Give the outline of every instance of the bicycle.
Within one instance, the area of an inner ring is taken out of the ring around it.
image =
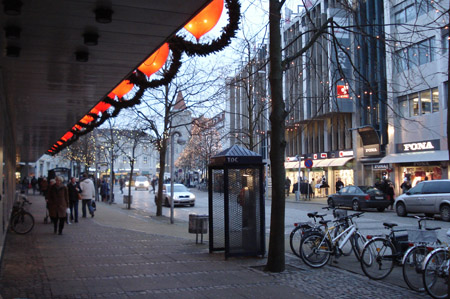
[[[303,238],[300,245],[300,255],[304,262],[309,266],[313,268],[320,268],[327,264],[332,254],[336,258],[338,258],[342,255],[342,250],[349,240],[351,240],[351,246],[358,260],[360,258],[359,253],[360,240],[365,238],[358,232],[357,228],[352,219],[355,217],[359,218],[365,212],[361,212],[343,217],[340,219],[335,221],[335,226],[329,227],[326,225],[332,220],[321,220],[320,223],[325,226],[325,233],[319,232],[312,232]],[[343,227],[349,225],[341,232],[332,238],[331,233],[338,229],[340,225]]]
[[[300,257],[299,249],[302,238],[307,234],[313,231],[317,231],[322,232],[323,225],[317,223],[317,219],[324,220],[325,214],[318,214],[318,212],[311,212],[306,215],[310,218],[313,218],[314,222],[309,221],[307,222],[298,222],[294,223],[294,228],[290,234],[290,247],[292,252],[298,257]],[[338,206],[332,208],[330,207],[325,207],[321,208],[323,209],[333,210],[333,215],[336,220],[347,215],[347,210],[338,210]],[[352,251],[352,246],[341,249],[344,256],[350,255]],[[335,236],[344,230],[343,226],[339,226],[340,229],[335,230]]]
[[[26,234],[32,230],[35,224],[34,217],[29,212],[25,210],[25,204],[31,205],[32,203],[27,200],[25,196],[21,196],[22,201],[17,201],[13,207],[12,215],[11,217],[10,224],[12,231],[18,234]]]
[[[419,230],[408,230],[409,246],[413,246],[407,250],[402,260],[403,268],[402,270],[404,279],[407,285],[413,290],[419,292],[424,292],[425,288],[423,282],[423,263],[428,253],[432,251],[437,244],[441,244],[437,238],[437,234],[436,230],[440,229],[439,227],[423,229],[421,222],[427,220],[431,220],[434,218],[414,216],[418,221]]]
[[[450,256],[449,252],[450,248],[449,246],[435,249],[428,254],[425,259],[423,265],[423,281],[424,287],[427,292],[431,297],[436,298],[447,298],[448,294],[448,284],[450,268]],[[446,233],[449,238],[450,236],[450,229]]]
[[[374,280],[379,280],[388,276],[391,272],[394,266],[394,264],[401,265],[403,255],[409,247],[408,236],[407,234],[395,234],[402,231],[406,231],[405,229],[399,230],[394,230],[394,227],[398,225],[394,223],[383,223],[384,227],[391,230],[388,235],[375,237],[368,235],[366,239],[370,240],[364,245],[361,256],[360,264],[365,275]]]

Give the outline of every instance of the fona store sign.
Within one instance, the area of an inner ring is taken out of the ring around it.
[[[415,142],[407,143],[396,144],[397,150],[398,153],[411,152],[426,151],[439,150],[440,148],[440,140],[436,139],[438,140],[431,140],[419,142]]]

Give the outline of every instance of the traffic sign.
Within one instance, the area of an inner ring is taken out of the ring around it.
[[[313,161],[310,159],[305,159],[304,162],[305,167],[308,168],[312,168],[313,164]]]

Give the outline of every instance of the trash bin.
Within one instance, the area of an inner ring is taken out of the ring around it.
[[[201,243],[203,243],[203,234],[207,234],[208,220],[208,215],[203,215],[189,214],[189,233],[195,233],[196,235],[196,243],[198,243],[198,234],[201,234]]]
[[[128,203],[132,204],[132,200],[133,196],[123,195],[123,202],[124,204],[128,204]]]

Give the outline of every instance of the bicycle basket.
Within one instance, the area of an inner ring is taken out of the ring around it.
[[[341,219],[340,218],[348,216],[347,215],[347,210],[336,210],[335,209],[334,214],[333,216],[337,219]]]
[[[415,229],[411,230],[408,230],[408,238],[409,242],[416,243],[422,242],[427,243],[433,243],[437,241],[437,231],[435,230],[424,230]]]

